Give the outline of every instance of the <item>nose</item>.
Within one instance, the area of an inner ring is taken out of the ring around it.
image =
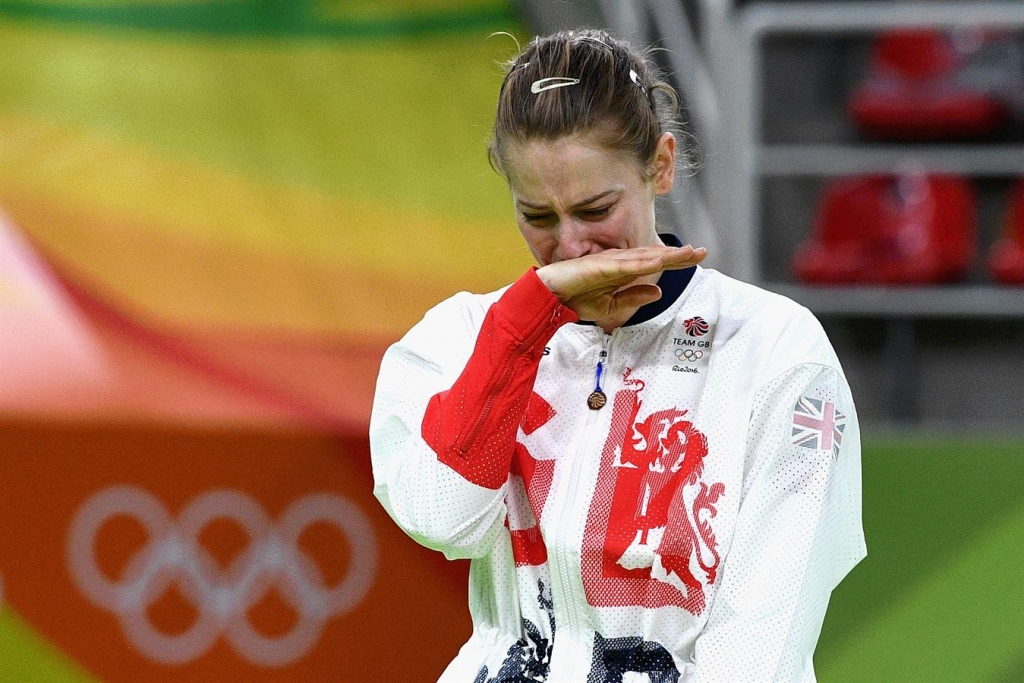
[[[591,253],[595,250],[595,244],[587,226],[572,217],[560,222],[556,254],[559,260],[567,260],[575,258]]]

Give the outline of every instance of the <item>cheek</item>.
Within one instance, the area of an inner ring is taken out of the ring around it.
[[[645,206],[633,207],[628,211],[623,212],[621,217],[620,234],[626,237],[632,245],[636,246],[650,242],[652,235],[656,234],[653,210]]]
[[[597,231],[600,240],[606,247],[624,248],[636,245],[637,240],[640,230],[640,226],[631,212],[627,211],[620,211],[600,224]]]

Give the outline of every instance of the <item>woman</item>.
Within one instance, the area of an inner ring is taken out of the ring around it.
[[[452,558],[471,558],[470,596],[474,633],[442,676],[442,681],[814,681],[812,656],[830,592],[865,553],[860,523],[859,435],[850,390],[826,336],[812,314],[790,301],[697,265],[706,254],[655,232],[654,199],[673,187],[678,142],[671,131],[672,93],[639,54],[605,32],[587,30],[534,39],[511,63],[500,94],[490,156],[510,185],[520,231],[539,265],[504,290],[484,295],[459,294],[437,306],[385,354],[370,425],[376,495],[393,518],[415,540]]]

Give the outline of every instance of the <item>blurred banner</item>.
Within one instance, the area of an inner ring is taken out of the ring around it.
[[[516,49],[511,39],[491,33],[518,30],[504,3],[484,0],[310,0],[0,1],[0,472],[0,679],[48,681],[276,680],[433,680],[467,636],[465,570],[405,539],[372,498],[366,431],[377,365],[383,350],[435,303],[461,289],[487,291],[513,280],[531,261],[516,232],[504,182],[487,167],[485,145],[501,75],[499,63]]]
[[[469,633],[464,573],[445,566],[443,558],[413,544],[379,511],[360,461],[368,457],[365,444],[316,433],[200,431],[164,426],[17,424],[3,423],[0,465],[5,473],[0,508],[0,568],[7,601],[0,621],[0,679],[7,681],[259,681],[434,680]]]

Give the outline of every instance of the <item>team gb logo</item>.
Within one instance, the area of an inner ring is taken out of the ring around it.
[[[589,604],[597,606],[642,605],[648,607],[681,606],[693,614],[702,614],[706,605],[705,588],[715,582],[720,559],[711,520],[717,515],[716,503],[724,491],[724,484],[702,481],[704,460],[708,453],[707,439],[686,417],[688,411],[671,408],[649,412],[641,419],[643,381],[631,377],[628,369],[623,376],[625,387],[614,396],[612,424],[601,457],[598,481],[586,522],[582,562],[584,586]]]

